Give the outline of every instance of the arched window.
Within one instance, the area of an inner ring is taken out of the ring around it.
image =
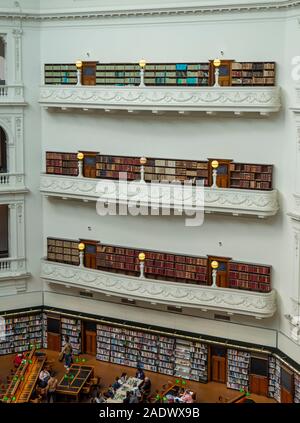
[[[5,85],[5,43],[4,38],[0,36],[0,85]]]
[[[6,135],[3,129],[0,126],[0,173],[7,173],[7,160],[6,139]]]

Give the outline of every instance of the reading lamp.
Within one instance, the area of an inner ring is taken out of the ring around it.
[[[78,177],[83,177],[83,164],[84,154],[81,152],[80,151],[77,155],[78,165]]]
[[[140,83],[139,87],[145,87],[144,78],[144,73],[145,73],[144,69],[146,65],[146,61],[145,59],[141,59],[139,63],[140,69]]]
[[[217,279],[217,270],[219,266],[219,265],[218,261],[214,260],[211,262],[212,274],[212,285],[210,286],[215,287],[217,287],[217,283],[216,285]]]
[[[80,261],[79,265],[80,267],[84,267],[84,256],[85,244],[81,242],[81,243],[78,244],[79,256],[79,261]]]
[[[140,254],[139,252],[138,258],[140,262],[140,278],[144,278],[145,277],[144,274],[144,270],[145,262],[144,264],[145,258],[146,258],[145,253],[141,252]]]
[[[215,60],[214,58],[213,64],[215,68],[215,80],[214,87],[220,87],[219,82],[219,68],[221,64],[221,60],[217,58]]]
[[[218,188],[217,183],[217,170],[219,166],[219,162],[217,160],[214,160],[211,162],[211,166],[213,169],[212,175],[213,179],[213,183],[211,187],[214,188]]]
[[[81,86],[81,82],[82,66],[82,62],[83,61],[77,60],[75,64],[76,64],[77,72],[77,86]]]
[[[147,162],[147,158],[143,156],[143,157],[140,158],[140,165],[141,163],[140,172],[141,176],[140,180],[141,182],[145,182],[144,178],[145,170],[144,166]]]

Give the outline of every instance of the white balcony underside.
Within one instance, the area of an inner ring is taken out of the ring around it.
[[[231,112],[238,115],[251,112],[266,115],[273,112],[278,112],[280,108],[280,89],[276,87],[195,87],[148,87],[144,88],[136,87],[94,86],[79,86],[47,85],[40,88],[40,104],[48,108],[57,108],[66,109],[70,108],[91,109],[102,109],[108,112],[112,110],[125,110],[129,112],[140,111],[150,111],[154,113],[165,112],[177,112],[181,114],[188,112],[206,112],[210,114],[218,112]]]
[[[68,287],[84,289],[115,296],[176,306],[198,308],[204,310],[213,310],[236,314],[247,315],[259,318],[271,317],[275,312],[276,308],[275,295],[274,290],[269,293],[262,293],[250,291],[245,291],[226,288],[217,288],[189,285],[181,283],[141,278],[95,270],[43,260],[42,265],[41,277],[46,280],[53,283],[63,284]]]
[[[136,194],[136,186],[135,184],[134,195],[130,195],[130,189],[126,195],[119,196],[119,192],[115,193],[107,193],[96,188],[99,183],[105,185],[109,180],[53,175],[41,174],[41,192],[46,196],[75,199],[85,201],[99,201],[110,204],[125,204],[129,206],[138,201],[141,206],[146,206],[159,209],[169,209],[174,211],[182,209],[187,212],[196,210],[195,203],[191,202],[187,203],[181,200],[170,199],[165,200],[163,196],[156,198],[150,197],[150,193],[146,194]],[[222,188],[204,188],[204,211],[207,213],[223,213],[235,215],[252,215],[262,218],[274,215],[278,212],[277,190],[268,191]],[[155,186],[159,187],[161,184],[150,184]]]

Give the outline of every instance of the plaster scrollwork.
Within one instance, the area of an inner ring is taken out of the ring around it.
[[[242,111],[275,112],[280,109],[280,90],[276,87],[251,87],[249,90],[244,87],[225,87],[228,89],[211,87],[181,88],[166,88],[150,87],[146,88],[126,87],[73,87],[51,86],[42,86],[40,93],[40,104],[57,107],[60,102],[65,106],[75,107],[79,107],[83,105],[92,105],[98,108],[105,108],[109,106],[122,109],[133,106],[137,109],[145,110],[157,107],[162,110],[173,110],[185,108],[194,111],[208,110],[231,111]]]
[[[269,317],[273,315],[276,309],[275,292],[265,293],[254,292],[222,288],[213,288],[205,286],[196,286],[160,280],[155,280],[112,274],[105,272],[45,261],[42,261],[42,278],[50,281],[54,283],[61,283],[70,285],[76,287],[83,287],[100,292],[118,296],[129,295],[144,301],[153,300],[163,303],[170,303],[199,308],[203,307],[225,311],[239,314],[250,315],[257,317]]]
[[[139,190],[139,182],[132,184],[128,184],[126,193],[109,190],[104,180],[98,179],[90,179],[64,176],[50,175],[45,174],[41,176],[41,183],[40,188],[43,193],[49,195],[59,196],[96,201],[101,200],[104,202],[120,202],[129,204],[133,200],[139,201],[144,204],[156,204],[161,208],[171,203],[171,208],[181,207],[185,204],[172,197],[164,199],[163,191],[152,189],[151,193],[147,190]],[[204,188],[204,209],[209,211],[224,212],[242,214],[250,214],[262,216],[270,216],[276,214],[279,208],[277,194],[276,190],[270,191],[247,190],[237,189],[221,189]]]

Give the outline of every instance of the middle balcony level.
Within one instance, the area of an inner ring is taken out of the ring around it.
[[[135,204],[157,210],[164,210],[168,209],[175,213],[202,211],[206,213],[224,213],[236,216],[242,215],[255,216],[262,218],[275,215],[278,209],[277,191],[272,188],[273,166],[264,164],[236,163],[232,160],[220,159],[210,159],[205,161],[136,157],[101,155],[93,152],[75,153],[46,152],[46,174],[41,175],[41,192],[47,196],[76,199],[86,201],[93,201],[110,205],[124,205],[129,208]]]
[[[204,257],[192,256],[167,252],[134,249],[126,247],[105,244],[95,241],[48,238],[47,243],[47,259],[42,261],[42,278],[49,282],[75,288],[102,293],[111,296],[181,307],[192,307],[203,311],[212,310],[222,311],[229,314],[247,315],[257,318],[271,317],[276,311],[275,292],[271,286],[271,267],[267,265],[255,264],[234,261],[227,257],[208,256]]]

